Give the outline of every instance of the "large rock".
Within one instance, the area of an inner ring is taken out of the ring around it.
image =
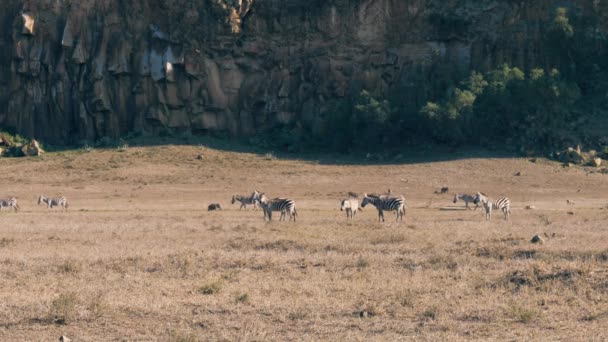
[[[31,142],[25,145],[21,148],[23,155],[28,156],[38,156],[46,152],[41,148],[39,143],[35,140],[32,140]]]
[[[575,149],[571,147],[569,147],[569,148],[559,153],[559,160],[564,163],[581,164],[585,163],[586,158],[580,149]]]

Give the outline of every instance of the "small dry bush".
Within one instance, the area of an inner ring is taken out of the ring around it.
[[[434,320],[438,319],[439,315],[439,311],[438,307],[434,306],[433,306],[426,309],[420,313],[420,318],[423,320]]]
[[[6,247],[13,243],[15,239],[3,237],[4,238],[0,239],[0,248]]]
[[[369,263],[365,258],[361,257],[360,256],[356,263],[356,267],[359,268],[365,268],[369,266]]]
[[[219,293],[222,287],[222,283],[219,281],[216,281],[205,284],[198,289],[199,293],[206,295],[213,295]]]
[[[171,330],[168,334],[168,342],[194,342],[199,341],[194,335],[190,333],[180,332],[175,330]]]
[[[52,301],[49,314],[51,321],[57,324],[68,324],[76,318],[76,307],[78,303],[78,297],[76,293],[70,292],[60,294],[57,298]]]
[[[512,305],[509,310],[510,316],[517,322],[526,324],[531,323],[537,320],[540,316],[540,312],[535,308],[524,306],[516,305]]]
[[[67,274],[72,273],[76,273],[80,272],[81,268],[81,265],[76,261],[68,259],[69,260],[66,260],[61,264],[58,267],[59,272],[65,273]]]
[[[97,295],[91,299],[87,308],[90,314],[92,319],[98,319],[104,316],[107,310],[107,307],[104,299],[104,295],[99,294]]]
[[[249,302],[249,295],[246,293],[236,293],[235,296],[235,303],[240,304],[238,303],[244,304]]]
[[[308,317],[308,313],[305,310],[301,309],[297,309],[290,312],[289,311],[288,317],[289,319],[294,321],[299,320],[303,320],[307,318]]]

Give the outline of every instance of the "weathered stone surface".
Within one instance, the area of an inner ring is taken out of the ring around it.
[[[24,145],[21,150],[22,150],[23,155],[28,156],[38,156],[46,152],[41,148],[37,140],[33,140],[28,144]]]
[[[156,132],[170,130],[225,130],[234,135],[248,136],[276,125],[293,125],[320,132],[331,103],[358,94],[362,88],[387,97],[399,86],[412,84],[411,74],[437,59],[444,59],[465,72],[470,69],[483,70],[506,63],[525,69],[545,63],[544,52],[538,49],[551,11],[557,6],[585,7],[587,12],[595,9],[576,0],[546,0],[522,2],[503,0],[458,1],[422,0],[413,1],[375,0],[363,1],[253,0],[175,1],[175,6],[166,7],[153,0],[90,0],[38,1],[13,0],[0,2],[0,44],[0,78],[7,89],[0,97],[0,127],[47,142],[68,143],[83,139],[95,140],[104,136],[115,137],[131,132]],[[574,152],[565,153],[563,162],[578,164],[587,157]],[[459,29],[447,29],[441,25],[447,20],[463,24]],[[416,99],[415,89],[412,85],[412,94],[403,94]],[[433,77],[433,73],[421,73],[427,77]]]
[[[23,27],[21,33],[27,35],[34,35],[35,21],[34,15],[31,13],[25,13],[21,14],[23,21]]]

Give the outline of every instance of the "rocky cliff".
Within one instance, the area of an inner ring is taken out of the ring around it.
[[[431,76],[413,72],[439,59],[465,72],[471,69],[486,70],[504,62],[527,69],[545,63],[545,54],[539,46],[544,26],[558,5],[598,17],[598,31],[606,32],[606,22],[599,13],[608,13],[606,1],[424,0],[37,0],[4,0],[0,6],[0,126],[45,141],[61,143],[96,140],[103,136],[116,137],[132,132],[194,132],[226,131],[235,136],[249,136],[274,125],[293,124],[312,129],[321,122],[332,101],[356,94],[363,88],[383,95],[395,89],[415,89],[420,78]]]

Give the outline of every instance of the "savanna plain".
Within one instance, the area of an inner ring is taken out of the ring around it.
[[[271,156],[223,151],[199,146],[165,146],[83,150],[49,153],[37,158],[1,159],[0,196],[17,196],[21,212],[0,211],[0,341],[53,341],[63,334],[75,341],[112,341],[429,340],[521,340],[608,341],[608,177],[589,168],[566,168],[544,159],[462,157],[451,160],[379,165],[346,165],[329,161],[277,159]],[[350,222],[338,206],[348,192],[383,192],[388,189],[407,198],[406,222],[394,222],[394,214],[386,213],[386,223],[377,223],[377,211],[369,205]],[[233,194],[250,194],[255,188],[272,197],[288,197],[296,200],[298,222],[264,222],[261,210],[243,210],[229,202]],[[497,211],[488,223],[481,210],[458,210],[464,203],[452,204],[453,192],[486,192],[490,197],[509,196],[513,205],[511,222],[505,222]],[[37,195],[66,196],[71,207],[65,212],[36,205]],[[207,212],[207,204],[219,202],[224,210]],[[529,242],[536,233],[544,237],[543,245]],[[449,194],[435,194],[443,185],[450,188]]]

